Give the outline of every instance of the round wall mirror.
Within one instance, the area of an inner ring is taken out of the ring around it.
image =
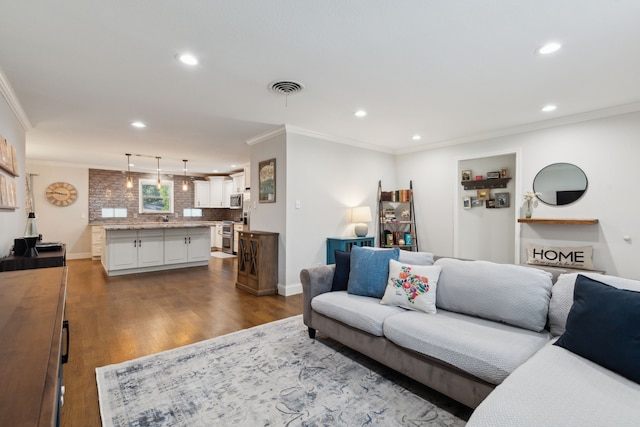
[[[542,202],[549,205],[566,205],[574,202],[581,198],[587,189],[588,183],[585,173],[578,167],[569,163],[556,163],[547,166],[538,172],[533,182],[533,191],[539,193],[538,199]]]

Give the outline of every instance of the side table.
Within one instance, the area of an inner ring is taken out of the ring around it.
[[[353,246],[368,247],[374,247],[375,241],[374,243],[375,237],[354,237],[352,238],[327,238],[327,252],[326,254],[327,264],[335,264],[335,250],[350,252]]]

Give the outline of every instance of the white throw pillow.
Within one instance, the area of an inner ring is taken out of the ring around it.
[[[538,265],[545,265],[565,267],[588,270],[594,270],[593,259],[593,246],[571,247],[554,247],[531,244],[527,246],[527,264]]]
[[[432,314],[436,314],[436,289],[441,269],[440,266],[411,265],[393,260],[389,260],[389,275],[387,284],[381,304],[404,307],[413,310],[417,310]]]

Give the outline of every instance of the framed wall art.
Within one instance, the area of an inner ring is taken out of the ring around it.
[[[481,201],[485,201],[490,199],[490,190],[488,189],[481,189],[477,190],[477,199]]]
[[[505,192],[501,193],[496,193],[495,196],[496,204],[495,208],[506,208],[510,207],[510,199],[509,194],[508,192]]]
[[[275,203],[276,199],[276,159],[274,158],[268,160],[259,162],[258,169],[259,193],[259,203]]]

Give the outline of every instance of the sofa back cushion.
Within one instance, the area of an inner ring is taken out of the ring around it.
[[[543,270],[508,264],[501,264],[485,261],[464,261],[451,258],[440,258],[434,264],[442,267],[436,294],[436,304],[438,308],[501,322],[538,332],[544,329],[546,324],[552,285],[551,274]]]
[[[555,336],[561,335],[565,332],[567,319],[570,310],[574,301],[574,288],[578,273],[571,273],[567,274],[561,274],[558,278],[552,289],[552,294],[549,306],[549,325],[551,334]],[[620,289],[640,291],[640,281],[595,273],[591,273],[583,272],[582,275]]]

